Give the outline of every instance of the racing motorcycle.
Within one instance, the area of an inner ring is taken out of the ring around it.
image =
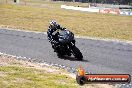
[[[59,58],[64,56],[65,55],[69,56],[73,55],[77,60],[83,60],[83,56],[79,49],[75,46],[75,41],[74,34],[65,28],[64,30],[59,30],[58,28],[54,34],[55,35],[58,37],[59,43],[60,44],[56,44],[51,42],[52,48],[54,49],[56,49],[52,47],[56,47],[57,50],[53,50],[57,53],[57,55]]]

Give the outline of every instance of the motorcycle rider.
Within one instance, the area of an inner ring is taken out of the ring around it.
[[[47,33],[48,36],[47,36],[49,40],[50,43],[51,41],[52,47],[55,51],[56,52],[57,51],[57,47],[55,47],[59,44],[58,35],[56,31],[59,29],[60,30],[64,30],[64,28],[62,28],[55,20],[51,20],[53,21],[50,21],[49,26]]]

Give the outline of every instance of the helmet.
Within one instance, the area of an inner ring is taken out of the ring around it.
[[[50,27],[54,29],[55,27],[56,29],[57,23],[55,20],[53,20],[51,21],[50,22]]]

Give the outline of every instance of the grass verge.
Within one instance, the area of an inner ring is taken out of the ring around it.
[[[30,62],[26,62],[18,61],[16,60],[11,57],[5,56],[0,56],[0,60],[1,64],[0,69],[0,88],[79,88],[79,85],[77,85],[75,80],[72,78],[66,75],[62,74],[61,75],[61,71],[63,73],[61,70],[53,69],[48,67],[44,67],[43,69],[39,67],[35,67],[38,65],[34,65],[34,68],[32,63],[31,65],[31,62],[29,66],[29,63]]]
[[[77,35],[88,36],[93,37],[112,38],[117,39],[132,40],[132,16],[119,16],[108,14],[104,14],[90,13],[75,11],[61,9],[59,8],[61,4],[60,2],[56,3],[50,2],[40,2],[42,3],[34,2],[30,2],[32,3],[28,3],[26,6],[22,5],[4,4],[0,4],[0,25],[8,26],[13,28],[17,28],[26,30],[37,31],[47,31],[48,25],[49,25],[49,21],[53,19],[57,20],[59,23],[72,31]],[[37,5],[34,4],[38,3],[37,4]]]
[[[13,88],[30,88],[28,87],[33,88],[74,88],[78,86],[75,84],[75,80],[72,79],[64,75],[61,75],[49,73],[44,71],[31,68],[28,68],[16,66],[4,66],[0,67],[0,73],[4,74],[1,76],[0,77],[0,88],[8,87]]]
[[[34,63],[31,61],[29,61],[19,60],[14,57],[6,55],[0,54],[0,88],[115,88],[114,86],[106,84],[87,84],[83,86],[79,86],[76,82],[75,78],[75,74],[72,74],[63,69],[61,69],[57,67],[51,66],[47,64],[38,63]]]

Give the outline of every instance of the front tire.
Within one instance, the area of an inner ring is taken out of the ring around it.
[[[78,59],[76,60],[83,60],[83,56],[79,49],[75,46],[72,48],[73,54],[75,57],[76,58]]]

